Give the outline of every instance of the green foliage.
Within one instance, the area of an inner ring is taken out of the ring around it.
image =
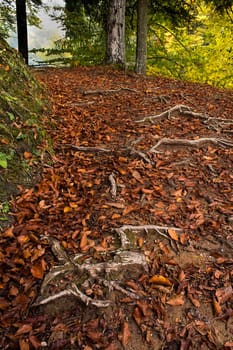
[[[233,44],[231,40],[233,33],[233,23],[229,18],[227,14],[221,16],[208,6],[203,6],[201,6],[195,20],[188,27],[180,27],[172,30],[165,26],[162,26],[155,23],[151,26],[148,49],[149,54],[148,69],[148,74],[160,74],[181,79],[207,83],[215,86],[233,88],[233,69],[232,62]]]

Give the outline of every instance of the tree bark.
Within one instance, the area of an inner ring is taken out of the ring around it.
[[[18,50],[22,55],[24,59],[26,64],[28,64],[28,43],[27,28],[27,24],[26,5],[26,0],[16,0],[16,11],[17,23],[18,43]]]
[[[147,18],[148,4],[148,0],[138,0],[137,3],[137,36],[136,57],[136,62],[135,69],[136,73],[141,74],[145,74],[146,72],[147,50]]]
[[[111,64],[121,64],[125,65],[126,58],[125,57],[125,14],[126,0],[109,0],[109,9],[107,22],[106,57],[106,63]]]

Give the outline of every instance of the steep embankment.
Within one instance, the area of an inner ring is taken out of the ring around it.
[[[42,121],[43,107],[45,102],[43,99],[42,89],[22,60],[14,49],[10,48],[5,41],[0,40],[0,228],[5,225],[8,219],[7,213],[9,209],[8,200],[12,194],[16,194],[18,185],[28,186],[35,182],[37,175],[39,174],[38,167],[40,163],[41,151],[38,147],[45,135],[42,125]]]

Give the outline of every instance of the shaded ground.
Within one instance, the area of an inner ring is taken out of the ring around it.
[[[53,113],[48,131],[54,142],[55,153],[53,166],[45,164],[42,181],[32,189],[24,191],[13,203],[16,224],[2,234],[0,255],[2,263],[1,297],[0,302],[2,331],[0,343],[2,349],[139,349],[231,349],[233,328],[232,315],[232,256],[233,236],[232,157],[233,153],[232,130],[233,92],[224,90],[218,90],[207,86],[157,78],[144,78],[103,68],[79,68],[75,70],[44,69],[35,73],[47,87],[53,101]],[[142,121],[145,117],[158,115],[178,105],[186,105],[150,121]],[[109,303],[103,308],[94,305],[105,301]],[[135,254],[130,262],[127,258],[131,253]],[[118,266],[115,271],[110,270],[110,265]],[[193,144],[188,141],[202,140]],[[99,270],[93,272],[97,265]]]

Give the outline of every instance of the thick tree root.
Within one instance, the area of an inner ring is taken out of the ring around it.
[[[175,139],[163,138],[156,143],[150,150],[150,152],[155,153],[156,153],[157,148],[162,145],[168,145],[185,146],[200,147],[204,145],[205,144],[210,144],[210,143],[224,147],[233,147],[233,143],[226,139],[223,139],[211,137],[204,137],[206,138],[201,138],[196,140],[180,139]]]
[[[206,114],[199,113],[192,111],[191,107],[184,105],[180,104],[173,107],[159,114],[151,116],[148,116],[142,119],[135,121],[138,123],[149,122],[153,123],[159,120],[159,119],[168,118],[172,117],[178,113],[185,116],[195,118],[201,119],[208,127],[218,131],[220,127],[222,129],[227,126],[233,124],[233,120],[231,119],[226,119],[220,118],[210,117]],[[224,130],[224,132],[229,132],[229,130]]]

